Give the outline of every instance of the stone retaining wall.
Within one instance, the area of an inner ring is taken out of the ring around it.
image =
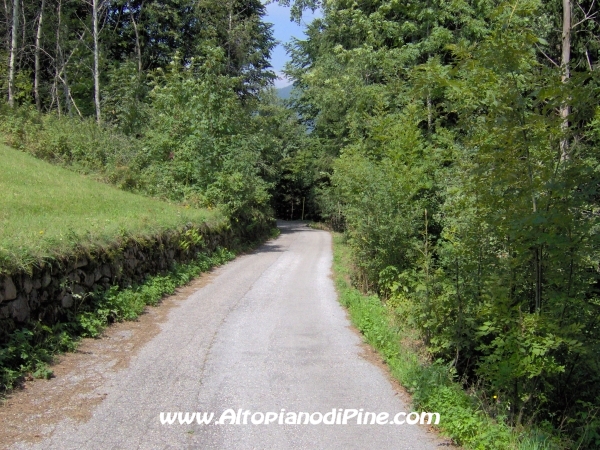
[[[147,276],[165,272],[177,262],[184,263],[192,261],[199,252],[210,252],[219,247],[234,248],[241,239],[249,240],[261,238],[258,234],[265,235],[266,229],[256,230],[253,237],[243,236],[227,227],[220,227],[216,230],[204,225],[198,228],[189,228],[174,232],[165,232],[151,239],[129,239],[117,245],[94,252],[82,253],[63,260],[46,260],[29,271],[0,276],[0,342],[4,341],[10,332],[21,325],[31,321],[40,321],[45,324],[51,325],[65,319],[70,311],[74,311],[93,291],[105,291],[111,286],[118,285],[122,287],[142,282]],[[203,238],[198,241],[198,235]]]

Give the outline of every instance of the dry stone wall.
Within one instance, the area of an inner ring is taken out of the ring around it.
[[[176,263],[184,263],[192,261],[201,252],[210,252],[219,247],[233,248],[242,240],[257,239],[264,235],[269,227],[257,231],[256,235],[251,237],[224,226],[216,230],[204,225],[198,228],[187,228],[183,230],[166,232],[151,239],[128,239],[109,248],[88,252],[83,252],[61,260],[47,260],[33,267],[29,271],[0,276],[0,342],[4,341],[11,331],[28,322],[37,321],[50,325],[65,319],[70,311],[75,311],[94,291],[104,291],[115,284],[122,287],[142,282],[147,276],[165,272]]]

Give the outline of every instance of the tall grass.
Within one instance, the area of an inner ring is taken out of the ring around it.
[[[138,139],[124,135],[113,129],[100,127],[92,120],[67,117],[59,117],[53,114],[40,114],[32,107],[9,108],[5,105],[0,105],[0,140],[11,147],[31,154],[39,158],[84,174],[89,174],[101,180],[129,190],[140,191],[140,165],[144,159],[142,142]]]

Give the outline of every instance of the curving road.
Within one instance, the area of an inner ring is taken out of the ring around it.
[[[444,442],[424,426],[394,425],[357,425],[352,418],[347,425],[290,425],[273,423],[268,425],[160,424],[160,412],[215,412],[215,420],[227,409],[278,414],[292,412],[327,413],[335,409],[362,409],[366,412],[409,412],[409,407],[394,389],[383,370],[365,358],[361,339],[350,327],[345,312],[338,304],[330,271],[332,260],[330,233],[310,229],[298,222],[281,222],[282,233],[278,238],[216,270],[210,283],[195,292],[171,310],[159,333],[146,343],[126,367],[102,386],[103,400],[94,407],[87,421],[62,420],[41,441],[16,444],[15,448],[66,449],[313,449],[435,449]]]

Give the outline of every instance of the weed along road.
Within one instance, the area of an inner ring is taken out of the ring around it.
[[[350,325],[345,312],[338,302],[331,274],[332,254],[330,233],[309,228],[298,222],[283,222],[281,235],[253,252],[215,270],[205,284],[171,306],[163,305],[151,310],[169,309],[155,334],[137,347],[132,344],[129,360],[123,364],[112,364],[94,355],[111,342],[129,336],[126,328],[107,331],[107,336],[91,343],[94,349],[78,357],[77,373],[58,374],[52,381],[35,381],[37,413],[32,405],[25,427],[32,417],[43,415],[45,396],[70,399],[67,404],[79,403],[80,414],[61,413],[60,405],[53,406],[52,415],[33,437],[24,436],[12,443],[12,448],[67,449],[218,449],[436,449],[444,441],[425,426],[391,423],[395,416],[403,420],[411,410],[402,393],[395,389],[385,372]],[[86,389],[73,390],[90,372],[100,381]],[[210,424],[198,423],[210,419],[210,413],[214,414]]]

